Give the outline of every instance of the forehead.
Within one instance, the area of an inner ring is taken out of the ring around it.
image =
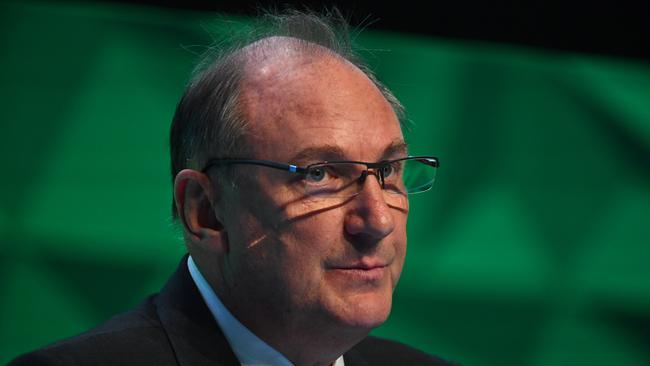
[[[390,104],[371,80],[359,69],[347,61],[332,55],[322,55],[311,57],[293,57],[280,57],[252,66],[242,84],[242,99],[245,117],[250,125],[252,148],[256,158],[289,161],[305,151],[317,152],[322,146],[324,151],[338,150],[341,159],[371,161],[380,159],[386,150],[403,142],[399,122]]]

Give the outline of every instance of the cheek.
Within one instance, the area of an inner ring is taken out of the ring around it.
[[[334,214],[323,212],[316,215],[300,218],[292,222],[281,235],[280,240],[284,248],[283,258],[286,267],[287,276],[307,287],[318,287],[322,279],[326,263],[333,258],[340,257],[343,250],[341,246],[342,240],[341,218]]]
[[[285,222],[283,230],[287,235],[287,241],[302,243],[303,246],[314,248],[310,251],[316,250],[325,255],[336,243],[341,240],[344,213],[339,202],[334,200],[312,199],[305,197],[296,200],[294,194],[294,198],[288,201],[289,203],[284,206],[282,212]]]
[[[304,251],[305,256],[320,260],[327,260],[346,248],[342,248],[343,242],[343,237],[344,219],[341,210],[333,209],[327,209],[318,211],[305,211],[310,212],[293,221],[291,226],[288,231],[292,234],[290,240],[298,246],[297,251]]]

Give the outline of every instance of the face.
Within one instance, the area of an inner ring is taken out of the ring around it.
[[[381,324],[389,315],[393,290],[399,279],[405,258],[408,199],[401,208],[387,204],[377,179],[370,175],[363,183],[361,193],[349,199],[328,200],[305,197],[300,188],[304,183],[299,175],[263,167],[237,166],[241,179],[223,222],[229,240],[229,250],[224,259],[224,285],[220,295],[227,298],[229,308],[251,328],[264,327],[259,319],[273,319],[274,327],[325,329],[329,327],[367,331]],[[404,156],[403,139],[399,123],[390,105],[370,80],[359,70],[347,62],[328,57],[315,60],[274,60],[255,68],[244,84],[242,99],[246,106],[246,118],[252,125],[253,158],[286,162],[302,166],[326,160],[350,160],[372,162]]]

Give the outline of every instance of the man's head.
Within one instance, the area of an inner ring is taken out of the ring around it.
[[[386,87],[380,83],[360,60],[352,48],[347,23],[338,11],[322,15],[308,13],[290,12],[280,15],[267,15],[257,20],[248,32],[244,32],[223,42],[232,45],[212,48],[198,66],[178,105],[170,131],[171,174],[173,182],[177,173],[186,168],[201,169],[209,159],[221,157],[248,156],[250,144],[246,141],[246,135],[251,126],[242,116],[243,104],[239,97],[241,90],[241,81],[248,69],[246,66],[255,63],[258,59],[274,55],[279,56],[286,49],[270,47],[253,47],[253,45],[272,45],[262,40],[274,37],[288,37],[303,41],[293,46],[298,46],[301,55],[316,57],[326,54],[336,55],[351,62],[363,71],[379,89],[389,102],[400,120],[404,113],[402,105]],[[172,216],[177,217],[177,209],[172,201]]]
[[[195,81],[179,106],[172,130],[172,150],[175,180],[175,200],[189,250],[200,269],[227,307],[240,321],[273,346],[287,355],[286,342],[301,351],[291,355],[293,362],[305,357],[316,347],[326,353],[323,343],[329,343],[334,355],[323,354],[321,358],[335,357],[385,320],[390,312],[392,293],[401,273],[405,255],[408,202],[406,198],[387,200],[376,172],[359,184],[359,193],[351,197],[313,197],[305,194],[305,185],[319,184],[286,171],[253,165],[204,168],[208,159],[215,158],[261,159],[303,166],[318,162],[344,160],[374,162],[407,156],[394,98],[365,72],[343,56],[327,46],[291,36],[276,36],[261,39],[228,56],[224,62],[239,67],[228,75],[214,75],[210,68]],[[214,123],[228,123],[232,125],[210,126],[207,136],[193,136],[185,130],[193,123],[192,118],[205,118]],[[296,17],[315,31],[333,33],[313,16]],[[190,98],[194,104],[203,103],[196,111],[182,104]],[[213,89],[215,80],[233,84]],[[218,95],[225,89],[232,91],[230,96]],[[223,146],[207,146],[223,142],[232,139]],[[200,94],[205,100],[195,100]]]

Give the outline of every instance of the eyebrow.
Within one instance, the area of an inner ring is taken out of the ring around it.
[[[296,163],[301,163],[321,161],[340,160],[345,160],[345,154],[341,148],[337,146],[333,145],[319,145],[321,146],[310,147],[302,150],[290,159],[291,162]]]
[[[325,161],[349,160],[343,150],[339,147],[335,145],[319,145],[321,146],[309,147],[299,152],[289,160],[293,163],[301,163]],[[396,139],[385,149],[380,159],[383,160],[400,155],[407,156],[408,147],[405,141],[401,139]]]
[[[386,159],[390,157],[394,157],[396,155],[404,155],[404,157],[408,155],[408,146],[406,142],[402,139],[396,139],[386,148],[382,156],[382,159]]]

